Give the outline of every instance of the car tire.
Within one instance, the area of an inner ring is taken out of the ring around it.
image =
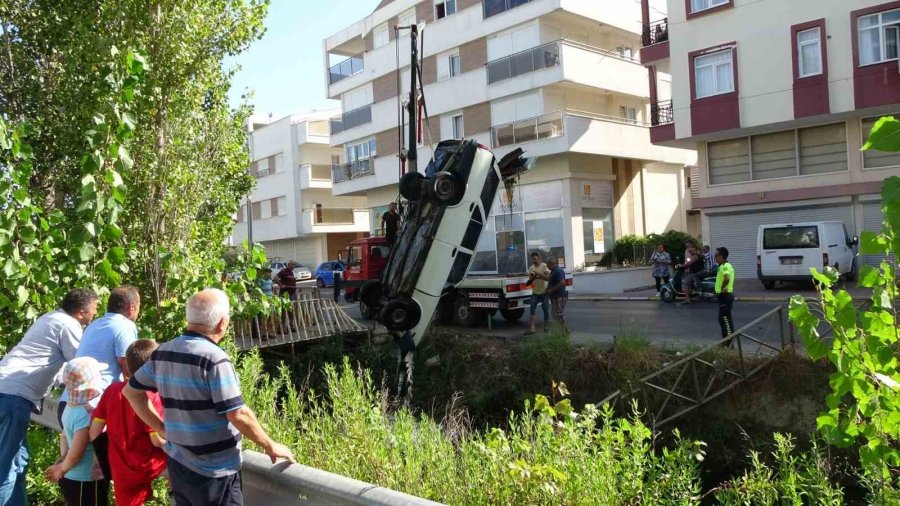
[[[317,278],[317,285],[319,289],[327,287],[323,279],[321,278]]]
[[[384,307],[381,312],[381,323],[390,331],[406,331],[415,327],[419,322],[421,318],[421,311],[417,303],[411,299],[405,298],[390,300]]]
[[[362,316],[365,320],[371,320],[375,319],[376,313],[374,309],[370,306],[360,299],[359,302],[359,309]]]
[[[374,319],[378,313],[382,295],[381,284],[379,281],[368,281],[362,285],[357,293],[357,298],[359,302],[360,311],[366,319]]]
[[[424,175],[418,172],[409,172],[402,176],[399,182],[399,191],[401,196],[408,201],[416,201],[421,197],[423,185],[426,178]]]
[[[765,289],[768,290],[773,290],[775,287],[775,282],[773,281],[763,281],[762,283]]]
[[[676,297],[675,291],[671,288],[667,287],[663,287],[660,292],[660,297],[663,302],[670,303],[674,302]]]
[[[524,316],[525,312],[525,308],[511,309],[500,308],[499,311],[501,315],[505,320],[506,322],[513,323],[518,321]]]
[[[458,326],[466,328],[470,328],[477,325],[483,314],[484,313],[477,308],[471,308],[468,297],[464,295],[460,295],[455,300],[453,306],[453,323]]]
[[[451,206],[458,204],[462,199],[465,189],[465,184],[454,174],[445,171],[439,173],[434,176],[431,186],[434,198],[442,205]]]

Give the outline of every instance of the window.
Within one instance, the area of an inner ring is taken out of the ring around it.
[[[388,28],[387,24],[382,24],[374,29],[373,36],[373,45],[374,49],[382,47],[389,43],[389,35]]]
[[[629,59],[633,59],[633,49],[634,48],[621,46],[616,48],[616,52],[618,52],[618,54],[624,58]]]
[[[728,4],[731,0],[691,0],[691,12],[694,13],[698,12],[722,5]]]
[[[398,27],[407,27],[412,25],[416,23],[415,9],[410,9],[404,13],[399,16],[397,21],[398,23]]]
[[[274,206],[277,211],[275,214],[277,216],[287,216],[287,210],[286,197],[278,197],[275,201],[275,206]]]
[[[260,219],[266,219],[272,217],[272,199],[268,199],[263,201],[259,202],[260,210]]]
[[[697,99],[712,96],[733,92],[734,88],[733,59],[732,48],[727,50],[696,57],[694,59],[695,81],[695,95]]]
[[[561,210],[548,210],[544,211],[525,213],[526,245],[529,254],[536,251],[540,253],[542,259],[555,258],[561,265],[565,266],[565,245],[564,232],[565,228]]]
[[[769,250],[776,249],[794,249],[819,248],[819,235],[817,226],[802,226],[800,227],[789,227],[767,228],[763,230],[763,249]]]
[[[900,22],[900,9],[859,17],[857,21],[858,25],[859,47],[859,62],[861,66],[884,62],[897,59],[898,29]]]
[[[624,106],[619,106],[619,116],[627,121],[632,123],[636,123],[637,117],[637,113],[636,108],[632,107]]]
[[[751,137],[751,157],[752,175],[754,180],[773,179],[792,176],[796,175],[796,162],[795,131],[786,131],[755,136]]]
[[[237,223],[244,223],[246,220],[245,221],[246,205],[241,205],[237,212],[236,219]]]
[[[585,264],[605,264],[604,257],[612,252],[614,244],[613,217],[612,209],[606,208],[582,208],[582,217]]]
[[[456,0],[435,0],[435,19],[442,19],[447,16],[454,14],[456,11]]]
[[[378,236],[382,235],[381,226],[381,221],[382,217],[389,209],[389,205],[385,205],[372,208],[370,213],[371,225],[370,231],[370,235],[374,236]]]
[[[820,36],[821,32],[820,28],[816,27],[808,30],[801,31],[797,33],[798,69],[800,78],[823,74],[821,43]]]
[[[809,175],[848,171],[846,127],[845,123],[834,124],[802,129],[798,131],[799,149],[800,175]]]
[[[862,151],[864,169],[877,169],[889,167],[895,167],[900,166],[900,153],[873,150]],[[862,119],[862,125],[863,141],[868,138],[871,130],[875,123],[880,118],[876,117]]]
[[[376,152],[376,143],[375,139],[371,139],[360,143],[351,144],[346,147],[347,161],[350,163],[371,158],[375,156]]]
[[[707,148],[709,179],[709,184],[714,185],[746,181],[750,181],[749,145],[747,137],[732,140],[713,142],[708,143]]]
[[[452,139],[463,139],[464,133],[463,115],[461,113],[460,115],[456,115],[451,118],[452,130]]]
[[[449,76],[454,77],[461,74],[461,61],[459,53],[449,55]]]

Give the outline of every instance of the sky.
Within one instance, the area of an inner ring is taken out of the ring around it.
[[[237,65],[241,67],[234,79],[229,97],[233,106],[239,105],[243,94],[248,88],[254,95],[251,101],[257,113],[272,113],[276,116],[339,107],[341,103],[327,99],[323,59],[323,39],[365,17],[373,11],[380,0],[271,0],[266,23],[266,32],[262,39],[253,43],[247,51],[225,62],[226,67]]]

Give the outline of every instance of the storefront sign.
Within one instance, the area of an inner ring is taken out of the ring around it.
[[[604,223],[601,221],[593,221],[593,242],[594,240],[593,251],[595,253],[605,253],[604,228]]]
[[[582,181],[578,183],[581,188],[581,202],[583,206],[592,207],[612,207],[612,186],[610,182],[606,181]]]

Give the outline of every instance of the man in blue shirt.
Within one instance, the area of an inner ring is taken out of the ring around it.
[[[549,276],[548,287],[546,291],[550,298],[555,320],[559,323],[565,335],[569,333],[565,319],[565,310],[567,302],[566,280],[565,271],[559,266],[558,262],[554,257],[547,260],[547,265],[551,271]]]
[[[124,285],[112,290],[108,300],[106,314],[92,323],[85,329],[81,343],[76,353],[76,357],[93,357],[101,366],[104,388],[114,382],[121,380],[122,372],[125,366],[125,357],[127,349],[138,337],[137,327],[134,323],[139,314],[140,304],[140,294],[134,286]],[[68,399],[67,392],[63,392],[58,412],[61,417]],[[99,401],[99,397],[91,402],[94,406]]]

